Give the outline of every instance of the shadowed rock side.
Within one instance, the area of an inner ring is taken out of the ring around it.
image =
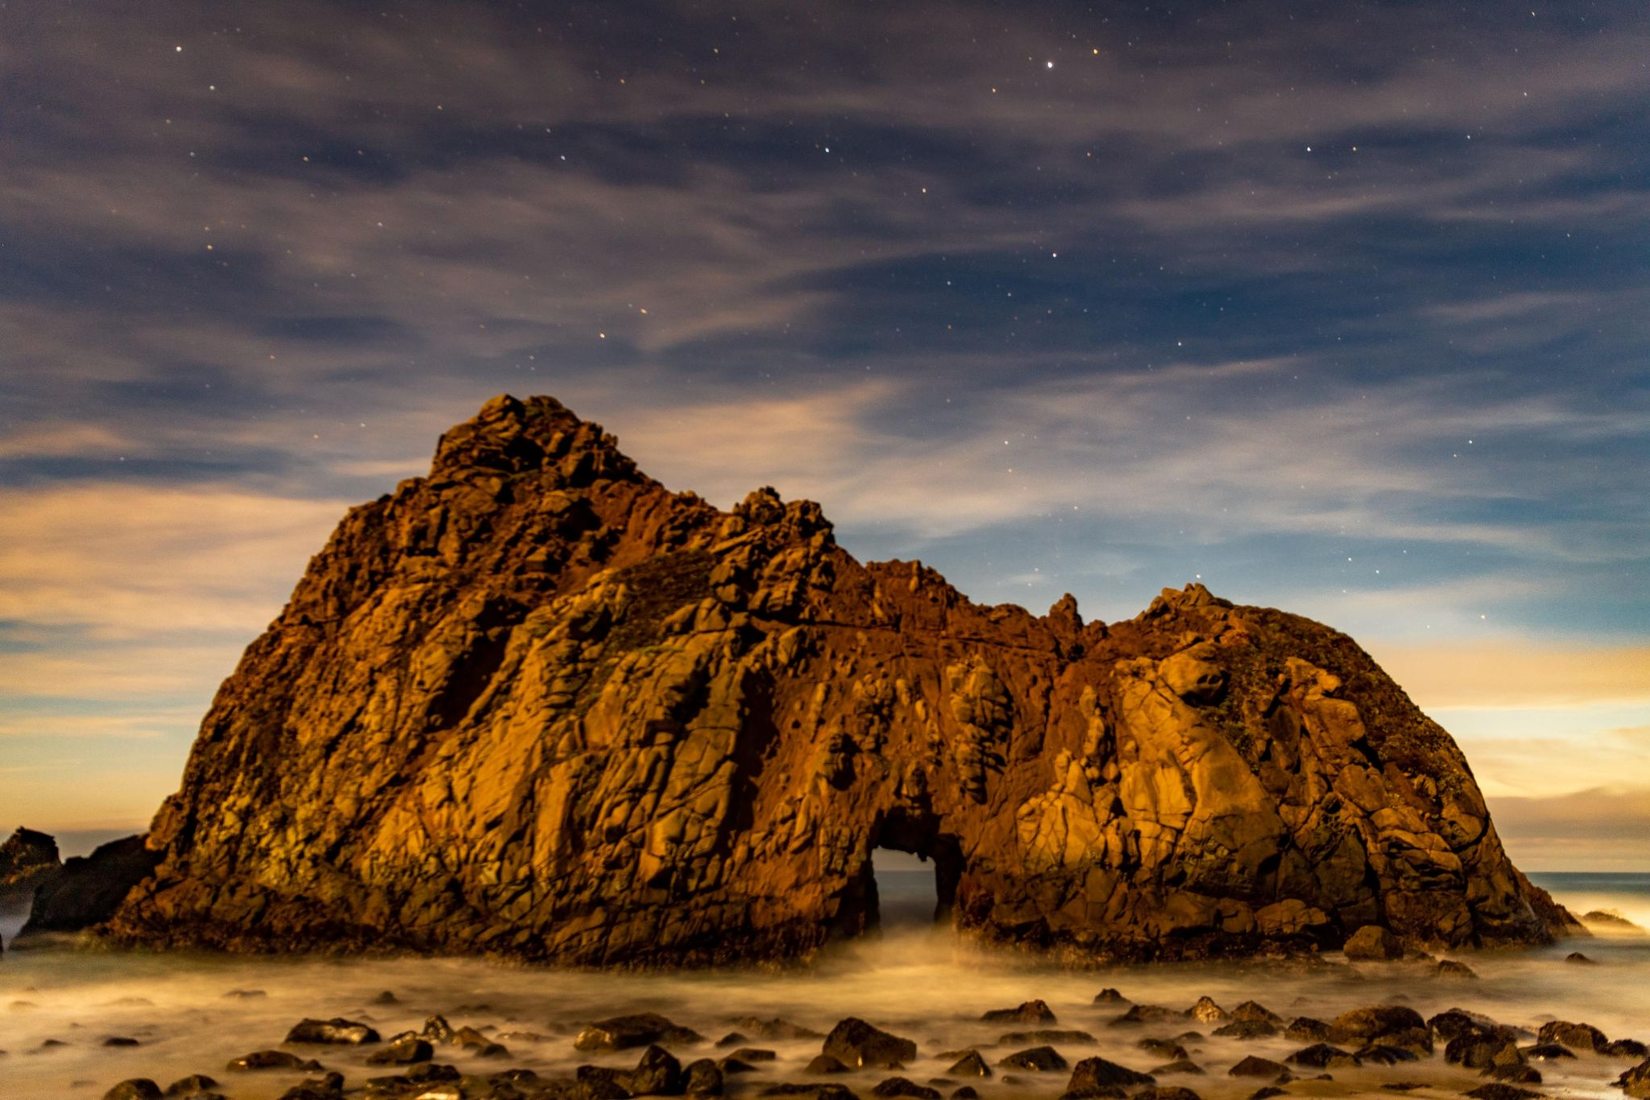
[[[1229,605],[1198,586],[1167,592],[1133,621],[1083,624],[1069,596],[1040,618],[1014,606],[977,607],[918,562],[861,564],[838,547],[818,506],[759,489],[728,514],[644,477],[607,434],[548,398],[498,398],[441,439],[430,475],[349,512],[272,627],[250,647],[207,715],[179,791],[162,806],[148,839],[163,861],[108,926],[120,940],[249,949],[393,947],[587,963],[679,964],[796,956],[876,922],[869,853],[879,844],[930,856],[956,922],[993,938],[1131,957],[1190,957],[1288,944],[1337,946],[1359,926],[1381,924],[1407,941],[1451,945],[1544,941],[1569,918],[1508,862],[1462,754],[1347,637],[1294,615]]]

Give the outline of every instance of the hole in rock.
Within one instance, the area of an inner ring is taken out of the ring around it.
[[[888,930],[932,926],[945,916],[939,894],[935,863],[908,852],[887,848],[873,849],[871,862],[874,884],[869,907],[872,926]]]

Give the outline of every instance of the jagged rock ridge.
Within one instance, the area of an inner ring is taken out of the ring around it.
[[[549,398],[497,398],[441,439],[430,474],[349,512],[276,621],[249,649],[207,714],[178,792],[159,811],[148,839],[162,863],[127,899],[107,931],[128,941],[249,949],[397,947],[584,963],[686,963],[793,957],[876,921],[871,849],[897,847],[935,859],[941,896],[957,923],[993,937],[1102,955],[1181,957],[1254,951],[1273,944],[1338,946],[1357,927],[1380,924],[1408,941],[1452,946],[1545,940],[1569,918],[1508,862],[1462,754],[1347,637],[1294,615],[1226,603],[1197,585],[1165,593],[1133,621],[1084,624],[1069,596],[1040,618],[1014,606],[977,607],[919,562],[860,563],[839,547],[818,506],[759,489],[729,513],[646,478],[605,433]]]

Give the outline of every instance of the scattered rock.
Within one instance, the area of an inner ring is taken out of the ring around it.
[[[1285,1063],[1318,1069],[1348,1067],[1355,1067],[1361,1064],[1359,1058],[1350,1052],[1325,1043],[1319,1043],[1299,1050],[1285,1058]]]
[[[1163,1006],[1134,1004],[1124,1014],[1109,1021],[1108,1026],[1133,1026],[1183,1020],[1185,1016],[1180,1012]]]
[[[105,1047],[122,1048],[135,1047],[141,1045],[140,1041],[135,1038],[123,1036],[111,1036],[102,1040],[101,1045]]]
[[[1132,1100],[1201,1100],[1199,1094],[1188,1088],[1176,1086],[1154,1086],[1142,1090],[1133,1094]]]
[[[1127,1004],[1132,1003],[1115,988],[1107,987],[1098,992],[1093,999],[1094,1004]]]
[[[831,1056],[851,1068],[866,1067],[899,1068],[916,1058],[917,1050],[913,1041],[895,1036],[855,1017],[848,1017],[839,1022],[825,1038],[822,1053]]]
[[[1084,1031],[1073,1029],[1036,1029],[1003,1034],[998,1039],[999,1045],[1009,1046],[1031,1044],[1076,1043],[1092,1044],[1096,1041],[1093,1035]]]
[[[1638,1098],[1650,1097],[1650,1058],[1624,1072],[1614,1083],[1618,1087],[1622,1088],[1628,1096]]]
[[[830,1055],[823,1053],[814,1057],[805,1067],[804,1072],[811,1074],[835,1074],[848,1072],[850,1068],[838,1059]]]
[[[1015,1008],[989,1010],[982,1015],[981,1020],[989,1022],[1020,1022],[1032,1024],[1052,1024],[1057,1022],[1057,1017],[1044,1000],[1038,999],[1025,1002]]]
[[[376,1005],[385,1006],[400,1004],[399,998],[391,991],[385,990],[374,996],[369,1003]]]
[[[1473,1100],[1532,1100],[1542,1095],[1538,1092],[1503,1083],[1489,1083],[1465,1092],[1465,1095]]]
[[[156,1082],[147,1078],[136,1078],[120,1082],[105,1093],[102,1100],[161,1100],[164,1094]]]
[[[1065,1096],[1086,1096],[1099,1095],[1109,1090],[1131,1087],[1137,1085],[1155,1085],[1155,1079],[1150,1075],[1136,1071],[1097,1056],[1084,1059],[1077,1063],[1068,1082]]]
[[[266,998],[268,993],[261,989],[231,989],[222,995],[224,999],[244,1000]]]
[[[291,1028],[283,1042],[290,1044],[319,1044],[358,1045],[381,1042],[381,1038],[378,1032],[367,1024],[340,1018],[325,1020],[306,1018]]]
[[[618,1050],[662,1043],[686,1044],[704,1042],[703,1036],[689,1028],[679,1026],[663,1016],[653,1013],[643,1013],[611,1018],[596,1022],[579,1032],[574,1041],[574,1049],[582,1051]]]
[[[1521,1054],[1526,1060],[1541,1062],[1576,1058],[1575,1054],[1567,1047],[1560,1043],[1552,1042],[1544,1042],[1519,1049]]]
[[[1572,964],[1591,965],[1597,965],[1595,960],[1578,951],[1569,953],[1565,957],[1565,961]]]
[[[724,1078],[720,1069],[712,1059],[702,1058],[689,1063],[684,1070],[684,1092],[689,1096],[721,1096],[724,1091]],[[818,1072],[810,1066],[809,1072]]]
[[[1186,1010],[1185,1016],[1206,1023],[1222,1022],[1228,1019],[1230,1014],[1211,998],[1205,995],[1201,997],[1193,1006]]]
[[[343,1088],[344,1078],[341,1073],[331,1072],[320,1078],[309,1078],[281,1094],[280,1100],[343,1100],[344,1094]]]
[[[254,1052],[228,1062],[226,1069],[232,1071],[281,1070],[319,1071],[324,1068],[319,1062],[301,1058],[288,1052],[276,1050],[265,1050]]]
[[[1171,1061],[1182,1060],[1188,1058],[1188,1052],[1179,1043],[1169,1039],[1155,1038],[1148,1038],[1137,1041],[1136,1046],[1140,1049],[1156,1057],[1167,1059]]]
[[[1412,1008],[1396,1005],[1378,1005],[1352,1010],[1337,1017],[1330,1025],[1331,1038],[1337,1042],[1371,1041],[1379,1040],[1385,1045],[1432,1053],[1432,1033],[1425,1019]]]
[[[1182,1059],[1156,1067],[1149,1071],[1151,1077],[1180,1074],[1201,1076],[1206,1075],[1206,1071],[1198,1064],[1188,1059]]]
[[[1267,1078],[1276,1081],[1286,1081],[1292,1078],[1286,1065],[1250,1054],[1229,1069],[1228,1075],[1235,1077]]]
[[[918,1100],[940,1100],[941,1094],[937,1089],[917,1084],[904,1077],[892,1077],[882,1081],[872,1089],[873,1094],[882,1097],[912,1097]]]
[[[164,1095],[168,1097],[193,1097],[199,1094],[215,1092],[219,1084],[217,1080],[205,1074],[193,1074],[174,1081],[166,1088]]]
[[[952,1091],[949,1100],[979,1100],[979,1094],[977,1090],[971,1086],[965,1085],[959,1087]]]
[[[1610,1044],[1607,1036],[1597,1028],[1587,1024],[1556,1020],[1543,1024],[1538,1031],[1538,1039],[1543,1044],[1557,1043],[1574,1050],[1601,1051]]]
[[[1619,1039],[1610,1042],[1600,1049],[1600,1053],[1610,1057],[1619,1058],[1643,1058],[1650,1053],[1650,1048],[1645,1043],[1631,1039]]]
[[[1435,976],[1441,978],[1476,980],[1479,976],[1470,966],[1460,962],[1446,959],[1438,962],[1434,970]]]
[[[1402,943],[1386,928],[1376,925],[1365,925],[1356,930],[1345,942],[1343,950],[1348,959],[1359,960],[1393,960],[1401,958],[1404,952]]]
[[[992,1070],[977,1050],[969,1050],[952,1064],[946,1071],[947,1075],[964,1077],[975,1076],[984,1078],[992,1076]]]
[[[1269,1037],[1278,1034],[1279,1028],[1273,1023],[1263,1019],[1236,1019],[1214,1030],[1213,1034],[1217,1036],[1247,1040]]]
[[[686,1078],[680,1061],[662,1046],[651,1045],[643,1053],[636,1067],[622,1080],[632,1094],[639,1096],[663,1095],[679,1095],[685,1091]]]
[[[1308,1017],[1297,1017],[1287,1025],[1284,1033],[1286,1037],[1292,1040],[1306,1042],[1320,1042],[1328,1040],[1331,1034],[1331,1028],[1327,1022]]]
[[[777,1017],[763,1019],[753,1016],[741,1016],[731,1021],[733,1026],[752,1037],[762,1039],[810,1039],[823,1038],[823,1033],[797,1024],[789,1020]]]
[[[1053,1047],[1044,1045],[1019,1051],[998,1060],[997,1066],[1036,1072],[1049,1072],[1063,1070],[1068,1067],[1068,1063]]]
[[[394,1040],[367,1057],[368,1065],[408,1065],[431,1060],[434,1054],[434,1048],[430,1042],[417,1036],[408,1035]]]

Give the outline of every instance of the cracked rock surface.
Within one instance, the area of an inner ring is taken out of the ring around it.
[[[1040,617],[1015,606],[976,606],[920,562],[860,563],[839,547],[819,506],[758,489],[728,513],[645,477],[605,432],[549,398],[497,398],[441,439],[430,473],[348,513],[267,632],[251,645],[206,716],[178,792],[161,807],[146,841],[161,862],[104,929],[118,941],[266,951],[297,947],[479,953],[581,964],[695,964],[795,957],[876,922],[872,848],[897,847],[935,859],[941,902],[954,922],[981,935],[1095,956],[1179,958],[1341,945],[1353,931],[1373,925],[1416,947],[1545,941],[1574,922],[1509,863],[1462,753],[1347,636],[1292,614],[1228,604],[1199,585],[1167,591],[1131,621],[1084,624],[1069,596]]]

